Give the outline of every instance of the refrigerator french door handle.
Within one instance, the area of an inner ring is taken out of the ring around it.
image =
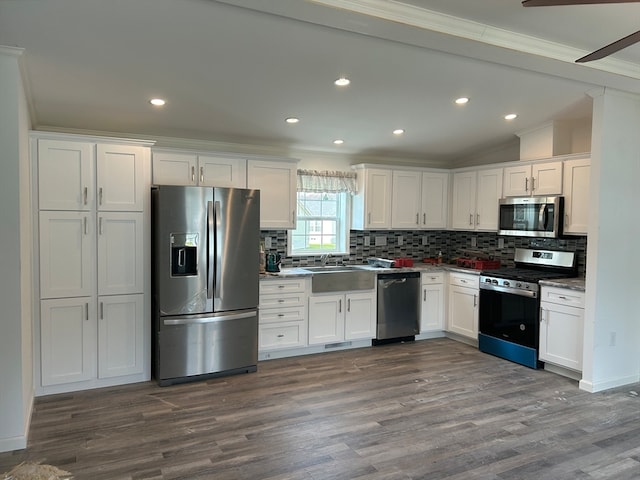
[[[207,246],[207,257],[208,261],[207,270],[207,299],[213,298],[215,264],[213,259],[215,251],[214,238],[214,215],[213,202],[208,200],[207,205],[207,229],[208,233]]]
[[[204,324],[247,318],[256,317],[256,311],[252,309],[252,311],[235,314],[212,316],[203,316],[188,318],[183,317],[185,316],[173,317],[167,317],[163,319],[163,325],[177,325],[200,324]]]
[[[220,283],[219,273],[222,269],[222,262],[223,260],[221,256],[218,256],[219,250],[218,245],[214,244],[215,259],[214,257],[215,272],[217,272],[217,276],[213,282],[214,296],[214,300],[220,298]],[[214,224],[215,232],[217,232],[220,226],[221,218],[221,214],[220,207],[221,209],[220,201],[214,201]],[[212,274],[213,277],[213,271]]]

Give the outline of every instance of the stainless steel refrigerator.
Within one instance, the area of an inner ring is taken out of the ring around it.
[[[152,232],[153,337],[154,376],[161,386],[220,375],[255,371],[257,367],[259,267],[259,224],[260,190],[174,186],[154,186],[151,193],[152,203]]]

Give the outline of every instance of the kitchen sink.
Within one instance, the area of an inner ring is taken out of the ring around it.
[[[307,267],[303,269],[313,273],[311,281],[312,285],[312,293],[321,293],[360,290],[370,290],[375,288],[376,273],[363,266],[322,266],[318,267]]]

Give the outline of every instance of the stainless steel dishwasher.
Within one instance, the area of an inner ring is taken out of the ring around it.
[[[419,334],[420,300],[421,285],[419,272],[400,272],[392,273],[378,274],[377,283],[377,335],[373,345],[401,340],[415,340],[415,335]]]

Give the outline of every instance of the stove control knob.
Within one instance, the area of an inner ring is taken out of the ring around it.
[[[498,285],[498,281],[495,279],[493,279],[491,283],[495,285]]]
[[[530,284],[525,284],[525,289],[530,289]]]
[[[504,286],[509,287],[511,285],[510,282],[505,280],[503,283]]]
[[[519,283],[516,283],[516,287],[518,288],[522,288],[523,286],[523,284],[521,282],[517,282]]]

